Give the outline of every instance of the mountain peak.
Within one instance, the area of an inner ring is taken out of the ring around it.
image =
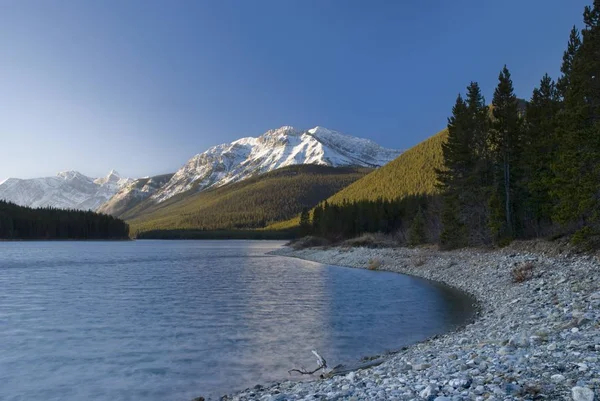
[[[64,171],[57,173],[57,177],[67,180],[71,180],[77,178],[88,178],[79,172],[74,170],[66,170],[68,171]]]
[[[106,181],[117,181],[122,178],[121,177],[120,175],[115,169],[111,170],[105,178]]]
[[[177,194],[194,189],[198,191],[211,187],[216,187],[287,166],[303,164],[313,164],[337,167],[349,166],[362,167],[378,167],[396,158],[401,152],[397,150],[383,148],[374,142],[369,140],[350,136],[319,126],[306,130],[300,130],[290,126],[283,126],[268,131],[257,137],[248,137],[239,139],[231,143],[215,146],[189,160],[171,179],[165,186],[151,197],[157,202],[161,202]]]

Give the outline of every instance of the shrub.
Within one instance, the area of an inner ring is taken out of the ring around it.
[[[521,283],[530,279],[533,278],[533,272],[534,266],[532,262],[526,262],[512,269],[512,279],[514,283]]]
[[[374,259],[370,259],[368,263],[368,269],[371,270],[377,270],[382,266],[382,262],[378,259],[376,258],[372,258]]]
[[[389,236],[379,233],[371,234],[373,233],[367,233],[355,238],[349,239],[345,241],[341,244],[342,246],[355,247],[378,248],[385,248],[394,247],[398,244]]]
[[[313,247],[317,247],[326,246],[330,244],[328,240],[324,238],[312,236],[308,236],[289,242],[287,245],[292,247],[293,249],[298,250]]]
[[[418,267],[422,266],[426,263],[426,259],[424,256],[420,255],[418,256],[416,256],[413,258],[413,262],[414,266]]]

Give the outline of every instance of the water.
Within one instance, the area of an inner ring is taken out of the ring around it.
[[[295,259],[264,255],[283,243],[274,241],[138,241],[130,242],[0,242],[0,400],[188,400],[200,395],[215,396],[261,383],[288,378],[287,370],[296,367],[314,368],[316,363],[309,350],[316,348],[332,365],[399,348],[461,323],[465,317],[466,299],[454,292],[426,281],[392,273],[328,266]]]

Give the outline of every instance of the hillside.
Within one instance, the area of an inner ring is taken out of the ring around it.
[[[368,173],[372,169],[349,167],[334,167],[314,165],[298,165],[287,167],[241,181],[210,189],[195,194],[183,193],[157,205],[149,199],[123,215],[130,225],[133,233],[159,229],[195,229],[210,230],[256,228],[262,228],[272,222],[288,219],[299,214],[303,207],[310,208]]]
[[[441,146],[447,137],[447,130],[445,129],[408,150],[392,161],[338,192],[328,199],[328,203],[340,203],[346,200],[350,201],[361,200],[374,200],[378,198],[391,199],[401,198],[410,195],[431,194],[436,192],[436,179],[435,168],[441,168],[443,161]]]

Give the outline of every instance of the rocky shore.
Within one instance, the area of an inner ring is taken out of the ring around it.
[[[279,255],[289,256],[335,265],[385,270],[417,276],[441,282],[470,293],[480,302],[480,311],[475,321],[460,330],[414,345],[396,354],[379,366],[335,377],[307,382],[285,382],[269,387],[260,386],[223,398],[227,400],[407,400],[458,401],[563,400],[586,401],[600,400],[600,261],[597,257],[576,255],[556,249],[557,245],[541,243],[522,243],[497,251],[469,250],[446,252],[428,249],[315,248],[295,251],[287,246],[275,252]]]

